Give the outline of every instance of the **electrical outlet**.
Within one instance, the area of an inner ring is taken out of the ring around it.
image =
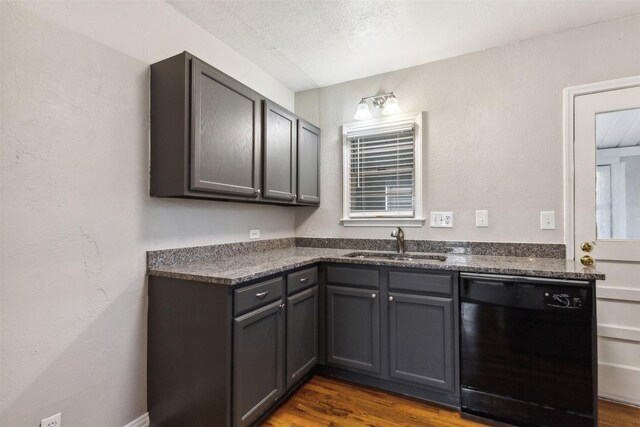
[[[40,426],[43,427],[61,427],[61,421],[62,413],[57,413],[57,414],[42,420]]]
[[[430,227],[445,228],[453,228],[453,212],[430,212]]]
[[[481,227],[488,227],[488,210],[476,210],[476,227],[480,228]]]
[[[540,214],[540,229],[545,230],[551,230],[555,229],[555,212],[553,211],[541,211]]]
[[[259,239],[260,237],[260,229],[250,229],[249,232],[249,238],[252,239]]]

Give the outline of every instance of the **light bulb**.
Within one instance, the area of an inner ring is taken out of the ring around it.
[[[391,115],[399,113],[401,111],[399,105],[397,98],[392,94],[391,94],[389,98],[385,101],[382,113],[384,115]]]
[[[371,114],[369,108],[369,107],[365,100],[363,100],[365,99],[361,100],[357,107],[357,110],[355,115],[355,119],[358,120],[363,120],[371,118]]]

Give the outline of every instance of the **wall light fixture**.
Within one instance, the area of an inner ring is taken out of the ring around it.
[[[391,92],[362,98],[357,107],[355,118],[357,120],[364,120],[372,117],[367,100],[371,100],[372,104],[377,108],[382,110],[382,115],[392,115],[401,112],[398,101],[393,92]]]

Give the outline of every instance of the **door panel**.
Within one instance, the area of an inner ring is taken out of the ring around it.
[[[640,139],[631,138],[635,143],[627,142],[630,134],[640,136],[640,124],[628,123],[623,113],[638,111],[633,116],[635,123],[640,123],[640,87],[636,87],[584,95],[575,97],[575,139],[574,143],[575,179],[575,254],[582,254],[581,244],[586,241],[595,243],[591,254],[594,258],[604,260],[638,262],[640,258],[640,233],[640,229],[636,230],[636,218],[640,213],[640,186],[636,183],[640,176]],[[596,171],[598,166],[610,166],[610,175],[601,170],[601,185],[598,189]],[[603,180],[608,182],[608,193],[605,194]],[[615,166],[620,166],[625,170],[614,172]],[[624,175],[619,181],[614,178],[616,174]],[[597,231],[598,217],[600,217],[600,232]],[[605,115],[613,115],[608,120],[602,120]],[[609,226],[607,230],[601,230],[605,224]],[[619,125],[623,127],[624,131],[618,130]],[[615,142],[614,148],[609,146]],[[617,210],[621,214],[614,214]]]
[[[269,101],[265,101],[264,106],[264,168],[264,197],[292,202],[295,200],[296,177],[296,141],[297,129],[295,116],[286,110]]]
[[[336,286],[326,286],[327,308],[327,360],[329,364],[341,367],[352,368],[367,372],[380,374],[380,333],[379,310],[379,296],[377,290],[370,290]]]
[[[453,299],[445,298],[389,293],[389,314],[390,376],[399,379],[452,392],[454,385],[453,374]]]
[[[233,413],[234,425],[239,426],[251,425],[283,393],[284,365],[284,312],[282,308],[282,299],[274,303],[234,319],[233,372]]]
[[[638,301],[628,301],[617,299],[617,300],[600,297],[597,302],[597,309],[599,314],[598,321],[601,325],[632,325],[637,322],[640,313]]]
[[[640,292],[640,287],[636,286],[637,280],[637,269],[638,267],[636,263],[623,263],[612,261],[597,259],[597,270],[600,271],[606,275],[606,280],[598,284],[605,287],[614,286],[632,289],[634,288]]]
[[[623,361],[611,355],[636,351],[640,338],[640,283],[637,279],[640,273],[640,87],[636,86],[574,96],[574,188],[575,260],[579,263],[582,256],[592,256],[596,262],[596,268],[606,274],[606,281],[597,283],[597,302],[599,369],[599,395],[640,405],[640,359]],[[593,249],[589,251],[581,246],[583,242],[591,244]]]
[[[318,285],[287,298],[287,388],[293,385],[314,367],[318,359]]]
[[[256,197],[259,187],[260,133],[261,129],[260,98],[258,94],[215,69],[194,59],[192,66],[191,178],[190,185],[192,190],[214,192],[251,197]]]
[[[305,204],[320,204],[320,129],[300,119],[298,121],[298,201]]]

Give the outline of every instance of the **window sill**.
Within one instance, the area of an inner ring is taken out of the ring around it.
[[[342,218],[341,221],[343,226],[348,227],[391,227],[395,226],[412,227],[422,227],[426,219],[424,218]]]

